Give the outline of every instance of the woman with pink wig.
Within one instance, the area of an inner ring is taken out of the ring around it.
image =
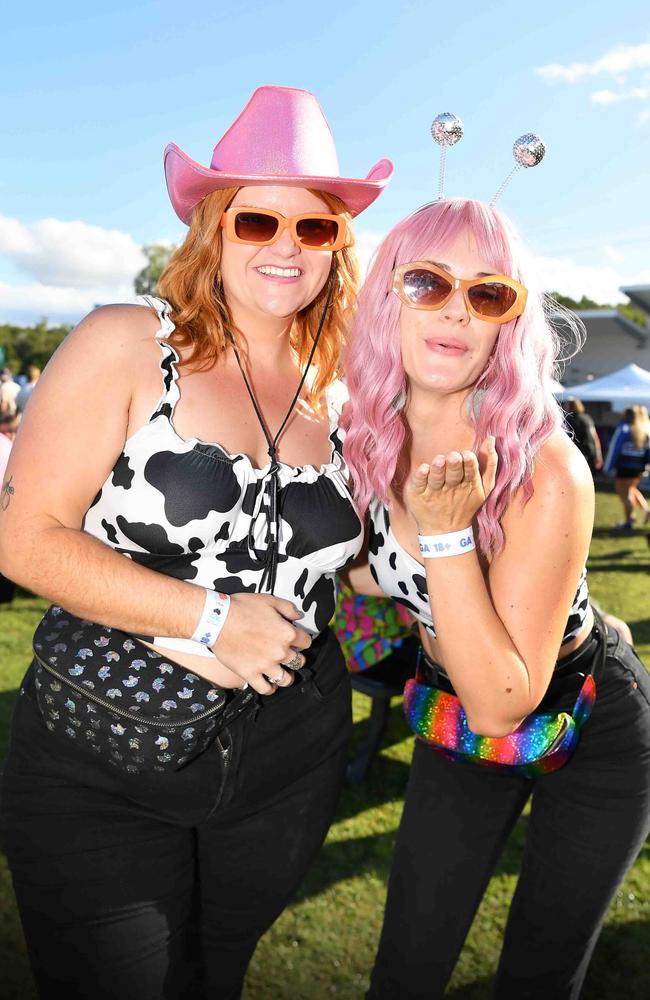
[[[497,978],[498,998],[577,998],[607,906],[650,829],[650,679],[629,645],[593,615],[584,575],[594,513],[594,486],[585,460],[562,430],[561,414],[551,392],[558,341],[546,318],[534,272],[510,223],[492,206],[460,198],[426,205],[398,224],[381,245],[359,300],[347,361],[350,397],[344,453],[351,470],[358,507],[368,516],[370,580],[364,582],[403,603],[419,619],[422,651],[417,677],[407,685],[407,717],[418,735],[389,885],[386,914],[368,998],[441,998],[475,913],[505,843],[527,800],[532,800],[524,859],[509,917]],[[541,749],[529,738],[538,721],[561,724],[558,737]],[[358,590],[364,587],[361,569],[351,576]]]

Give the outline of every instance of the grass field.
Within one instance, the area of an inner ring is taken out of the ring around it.
[[[331,997],[359,1000],[364,994],[377,940],[394,835],[399,821],[412,744],[396,700],[383,746],[364,785],[346,789],[327,841],[296,900],[260,943],[248,976],[245,1000],[319,1000]],[[646,1000],[650,995],[650,851],[647,846],[613,901],[589,974],[582,1000]],[[622,536],[609,529],[620,517],[620,505],[613,495],[600,491],[589,568],[590,590],[606,609],[626,619],[632,628],[638,652],[650,665],[650,552],[642,531]],[[493,877],[458,964],[447,995],[458,1000],[483,1000],[491,995],[491,982],[498,958],[499,944],[520,861],[527,820],[523,815]],[[16,689],[28,660],[31,634],[45,603],[23,594],[11,606],[0,609],[0,753],[4,752],[7,728]],[[34,997],[8,873],[4,862],[0,871],[0,962],[3,1000],[30,1000]],[[369,707],[366,698],[355,695],[355,737],[359,736]]]

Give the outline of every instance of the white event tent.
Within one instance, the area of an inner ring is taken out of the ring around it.
[[[556,394],[558,399],[576,398],[584,401],[609,402],[614,410],[621,411],[634,404],[643,404],[650,407],[650,372],[634,364],[630,364],[620,369],[596,379],[566,388]]]

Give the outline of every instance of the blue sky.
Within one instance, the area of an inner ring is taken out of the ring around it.
[[[140,245],[163,240],[178,241],[184,232],[167,199],[162,170],[162,149],[172,139],[196,160],[208,165],[214,144],[259,85],[269,83],[303,87],[318,95],[336,138],[342,173],[361,177],[384,155],[394,160],[396,171],[390,187],[358,223],[359,246],[365,257],[394,221],[436,194],[438,157],[428,129],[438,111],[452,110],[465,121],[465,138],[448,155],[447,193],[490,199],[512,165],[511,142],[524,131],[539,131],[548,146],[546,160],[536,169],[518,173],[500,205],[517,222],[540,262],[547,286],[611,302],[620,283],[650,283],[650,30],[646,2],[629,0],[607,5],[548,0],[543,5],[421,2],[271,3],[243,0],[235,8],[201,0],[184,5],[177,2],[37,3],[15,5],[4,15],[0,83],[0,319],[28,323],[46,314],[51,321],[76,321],[92,304],[127,297],[141,260]]]

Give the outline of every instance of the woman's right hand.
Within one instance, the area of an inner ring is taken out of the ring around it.
[[[431,462],[418,466],[408,479],[404,491],[404,499],[406,506],[416,523],[420,534],[440,534],[462,530],[470,526],[474,517],[494,488],[498,462],[494,437],[490,436],[483,443],[478,455],[471,451],[451,452],[446,455],[436,455]]]
[[[218,660],[262,695],[271,695],[280,687],[289,687],[293,682],[293,670],[303,667],[306,659],[300,651],[308,649],[312,641],[310,635],[295,622],[303,616],[290,601],[264,594],[240,593],[231,596],[230,608],[224,626],[212,649]]]

